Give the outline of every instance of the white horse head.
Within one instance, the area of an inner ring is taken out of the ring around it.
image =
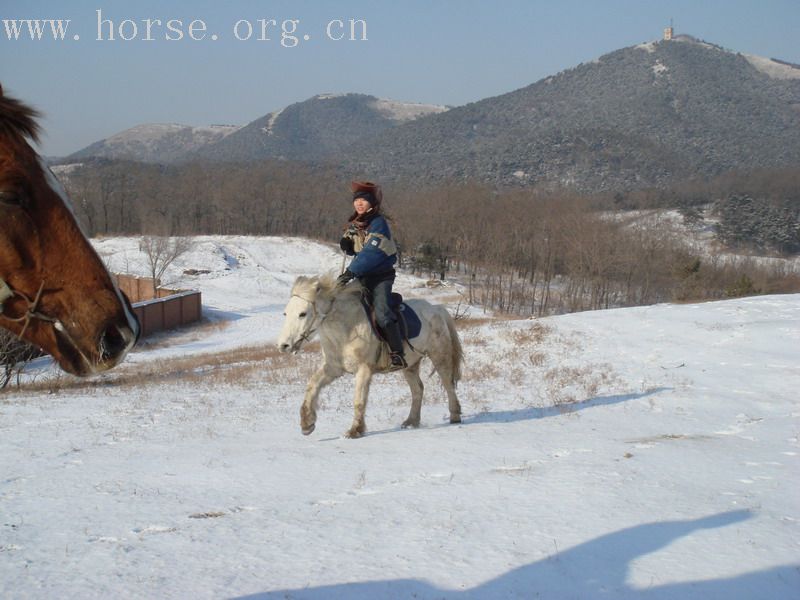
[[[327,276],[317,277],[307,277],[301,276],[296,279],[291,291],[291,297],[284,310],[285,321],[279,336],[277,346],[281,352],[298,352],[304,343],[313,337],[325,316],[326,308],[330,306],[335,283],[332,277]]]

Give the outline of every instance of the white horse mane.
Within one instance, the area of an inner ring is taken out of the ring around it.
[[[350,285],[344,288],[336,288],[337,280],[332,274],[329,273],[317,276],[300,276],[295,280],[290,294],[301,297],[309,301],[314,302],[318,298],[332,298],[343,294],[354,295],[360,295],[361,291],[361,287],[357,285]]]

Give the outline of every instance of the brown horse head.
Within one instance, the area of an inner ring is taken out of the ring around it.
[[[64,370],[82,376],[106,370],[118,364],[135,342],[139,333],[139,325],[126,298],[121,294],[101,260],[79,228],[65,193],[53,174],[28,143],[28,139],[36,141],[38,129],[35,119],[37,113],[17,100],[4,95],[0,86],[0,325],[52,355]]]

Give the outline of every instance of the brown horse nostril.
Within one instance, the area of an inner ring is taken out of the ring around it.
[[[101,361],[105,362],[114,360],[118,358],[127,351],[135,337],[134,332],[125,326],[121,327],[114,325],[109,325],[100,337],[99,346],[99,352]]]

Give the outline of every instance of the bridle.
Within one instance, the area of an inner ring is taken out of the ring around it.
[[[31,321],[35,319],[53,324],[57,329],[61,322],[56,319],[39,312],[38,308],[44,288],[44,281],[41,283],[36,295],[33,300],[25,294],[10,287],[4,279],[0,278],[0,315],[10,321],[24,324],[18,336],[21,340]],[[19,317],[11,317],[3,314],[4,307],[4,303],[15,296],[21,298],[28,304],[24,314]]]
[[[60,320],[44,314],[38,311],[38,306],[40,302],[44,287],[44,280],[41,284],[33,301],[25,294],[10,287],[5,280],[0,277],[0,316],[12,322],[23,323],[23,327],[17,337],[21,340],[31,321],[35,319],[44,322],[53,324],[54,329],[69,342],[86,364],[91,368],[93,364],[83,352]],[[19,317],[10,317],[3,314],[4,308],[4,303],[15,296],[21,298],[28,304],[25,313]]]
[[[292,294],[292,297],[297,297],[303,300],[309,304],[314,314],[308,329],[303,333],[300,336],[292,346],[292,352],[298,352],[301,346],[313,336],[322,324],[329,313],[320,313],[317,311],[315,302],[297,294]],[[314,326],[320,314],[322,315],[321,316],[319,323]]]

